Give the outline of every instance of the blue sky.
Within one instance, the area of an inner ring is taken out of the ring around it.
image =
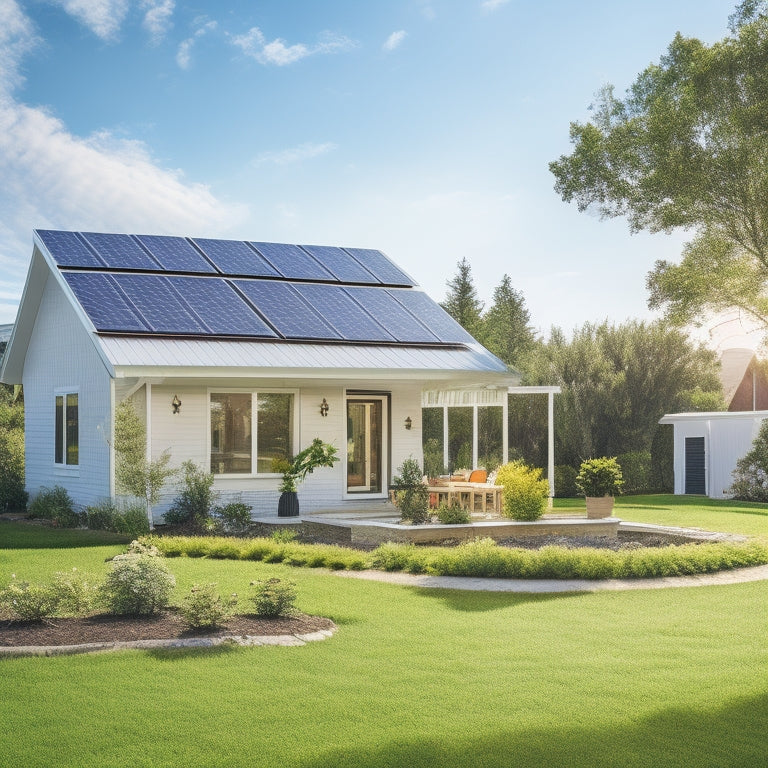
[[[588,106],[599,87],[610,81],[622,93],[642,69],[663,54],[676,31],[711,42],[724,37],[735,0],[532,2],[524,0],[352,0],[248,2],[159,0],[0,0],[0,323],[13,321],[23,287],[34,228],[169,234],[380,248],[407,270],[432,297],[440,301],[461,257],[469,259],[480,297],[487,302],[505,272],[524,295],[535,327],[545,335],[553,324],[569,330],[587,321],[647,318],[645,276],[657,258],[677,259],[687,235],[631,235],[624,220],[603,221],[559,200],[547,164],[569,150],[568,122],[588,119]]]

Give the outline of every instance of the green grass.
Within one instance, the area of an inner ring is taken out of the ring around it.
[[[615,516],[627,521],[684,527],[693,527],[713,531],[739,533],[747,535],[768,537],[768,505],[728,500],[714,500],[702,497],[660,494],[639,496],[620,496],[616,498]],[[554,499],[553,511],[585,511],[584,500],[580,498],[570,499]]]
[[[162,768],[175,766],[396,767],[559,768],[751,768],[764,763],[768,712],[766,583],[593,594],[521,595],[410,588],[340,577],[332,573],[268,563],[178,557],[168,562],[178,581],[177,597],[195,583],[217,582],[222,592],[244,594],[251,579],[276,576],[296,582],[301,610],[334,618],[340,629],[332,639],[301,647],[138,652],[0,660],[0,717],[5,735],[0,756],[1,768],[123,768]],[[21,578],[46,580],[55,571],[73,567],[103,574],[107,560],[123,547],[113,539],[100,545],[87,533],[0,524],[0,582],[14,572]]]

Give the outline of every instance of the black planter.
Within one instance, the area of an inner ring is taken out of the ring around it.
[[[282,493],[279,499],[278,510],[278,517],[294,517],[299,516],[299,505],[298,494],[295,492],[282,492]]]

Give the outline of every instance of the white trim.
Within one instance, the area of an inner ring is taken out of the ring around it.
[[[69,475],[79,471],[80,463],[81,425],[80,407],[81,407],[79,387],[75,386],[69,387],[58,387],[53,390],[54,407],[53,430],[54,441],[53,462],[54,471],[58,470],[61,475],[61,473]],[[77,464],[70,464],[66,463],[67,449],[66,418],[66,408],[67,410],[66,398],[70,395],[77,395],[78,399],[78,432],[77,437],[78,459]],[[62,450],[62,455],[64,460],[62,463],[56,462],[56,430],[57,426],[56,409],[56,400],[59,396],[63,397],[63,416],[64,422],[62,426],[62,437],[63,441]]]
[[[768,418],[768,410],[760,411],[736,411],[732,412],[728,411],[706,412],[688,412],[673,414],[666,414],[659,420],[658,424],[674,424],[678,422],[715,420]]]

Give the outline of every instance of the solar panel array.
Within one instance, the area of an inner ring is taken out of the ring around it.
[[[378,250],[141,235],[126,235],[38,230],[39,237],[97,331],[105,333],[207,337],[307,340],[396,344],[449,345],[472,343],[474,339],[424,292],[414,289],[413,281]]]

